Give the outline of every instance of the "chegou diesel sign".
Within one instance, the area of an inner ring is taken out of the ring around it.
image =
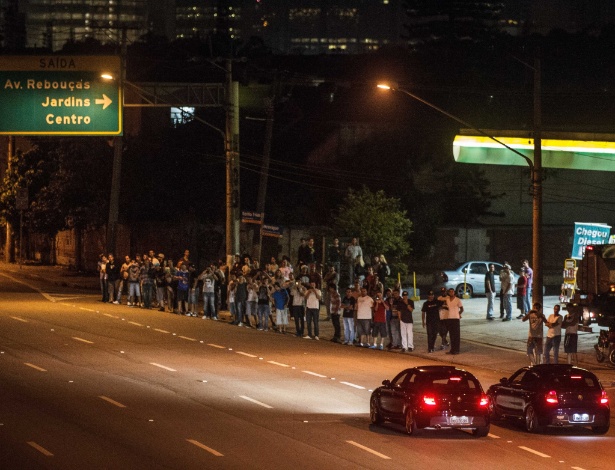
[[[577,222],[575,225],[573,246],[571,259],[582,259],[585,250],[585,246],[590,245],[607,244],[609,241],[611,226],[605,224],[595,223],[581,223]]]

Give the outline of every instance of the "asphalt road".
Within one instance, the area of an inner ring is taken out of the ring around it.
[[[368,414],[370,391],[408,366],[435,363],[427,358],[361,349],[232,326],[228,324],[97,302],[99,296],[0,273],[0,469],[193,469],[319,469],[395,468],[522,469],[533,468],[591,469],[608,467],[608,452],[615,442],[615,427],[605,436],[595,436],[588,430],[550,430],[541,435],[526,434],[516,422],[492,424],[489,437],[478,439],[462,431],[425,432],[415,437],[406,436],[400,426],[370,426]],[[502,372],[476,366],[466,368],[478,376],[485,389],[500,379]]]

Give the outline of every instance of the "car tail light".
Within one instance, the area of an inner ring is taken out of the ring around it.
[[[605,390],[602,390],[602,392],[600,400],[600,404],[608,404],[609,401],[608,396]]]
[[[425,395],[424,397],[423,395],[423,403],[426,405],[430,406],[434,406],[436,405],[436,401],[434,396]]]
[[[480,398],[479,405],[479,406],[484,407],[488,406],[489,400],[488,396],[482,394]]]
[[[556,391],[555,391],[552,390],[547,393],[546,398],[547,403],[552,404],[558,404],[559,401],[557,395]]]

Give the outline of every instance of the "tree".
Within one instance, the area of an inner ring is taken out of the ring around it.
[[[409,253],[411,249],[409,239],[413,223],[406,216],[406,211],[401,209],[400,199],[389,197],[382,191],[372,192],[366,186],[358,190],[350,190],[342,203],[335,212],[333,218],[333,225],[336,235],[350,237],[358,237],[365,256],[384,254],[392,260],[398,260]]]

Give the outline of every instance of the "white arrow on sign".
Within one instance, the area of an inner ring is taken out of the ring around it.
[[[102,104],[103,106],[103,110],[107,108],[112,102],[112,100],[104,94],[102,99],[96,99],[95,102],[97,104]]]

